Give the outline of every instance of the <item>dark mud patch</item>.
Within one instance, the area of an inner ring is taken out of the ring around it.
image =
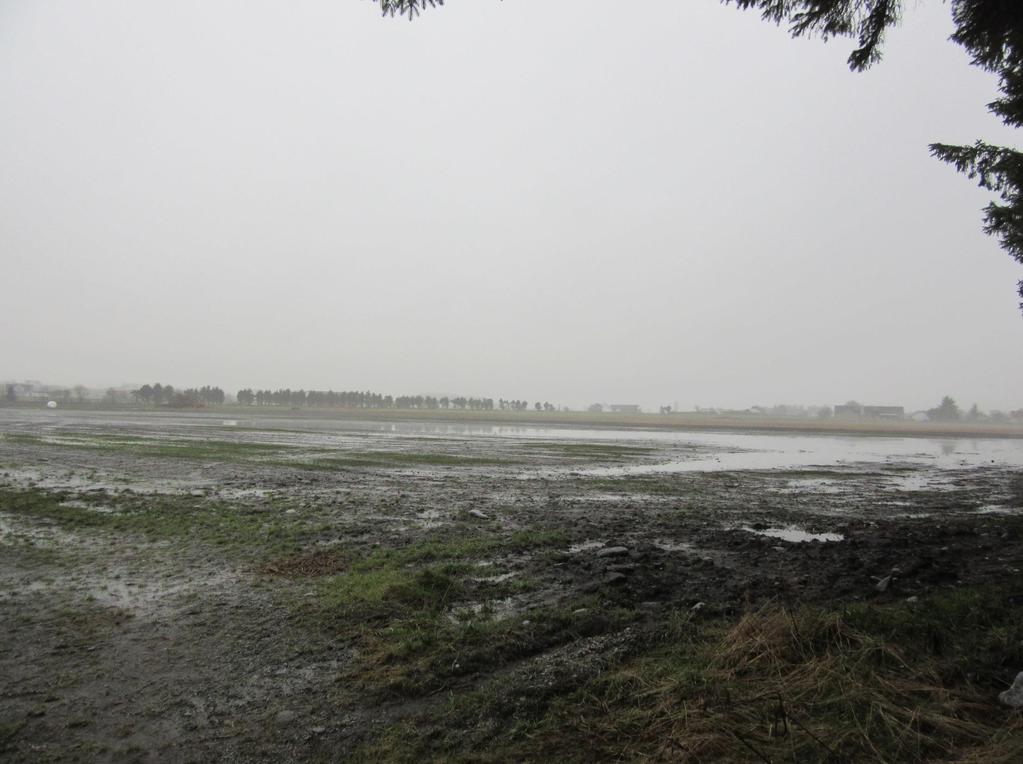
[[[292,577],[314,577],[337,574],[343,572],[347,567],[344,559],[340,554],[330,551],[319,551],[311,553],[289,556],[266,564],[259,568],[259,572],[265,575]]]

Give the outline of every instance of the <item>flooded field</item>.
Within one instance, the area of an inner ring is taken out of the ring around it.
[[[616,671],[639,671],[690,628],[722,629],[752,609],[774,605],[897,607],[950,593],[1019,583],[1023,560],[1023,441],[581,428],[152,413],[0,410],[0,755],[15,761],[62,760],[525,760],[552,755],[531,746],[602,729],[612,747],[621,741],[594,719],[579,729],[559,716]],[[990,698],[1013,676],[1010,653],[1003,667],[970,680]]]

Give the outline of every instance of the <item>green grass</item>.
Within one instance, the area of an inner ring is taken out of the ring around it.
[[[110,446],[110,450],[119,450],[135,456],[158,458],[175,458],[199,461],[251,461],[284,452],[294,447],[268,444],[207,441],[189,441],[170,443],[155,443],[151,445],[144,445],[121,447]]]
[[[873,473],[858,471],[839,470],[824,468],[807,468],[803,469],[760,470],[756,471],[773,478],[793,480],[808,480],[817,479],[840,480],[846,479],[853,480],[869,477],[874,477],[879,473]]]
[[[3,435],[4,439],[12,442],[46,447],[67,448],[128,454],[141,457],[172,458],[213,461],[240,461],[267,456],[289,450],[295,450],[296,447],[272,444],[226,441],[179,439],[151,439],[133,436],[78,435],[58,435],[47,438],[29,434],[15,433]]]
[[[412,466],[440,466],[461,467],[510,465],[518,463],[512,460],[472,457],[440,453],[427,453],[388,451],[342,451],[340,455],[317,458],[310,461],[294,462],[276,462],[279,464],[301,468],[328,470],[354,468],[398,468]]]
[[[475,528],[467,530],[457,527],[453,530],[441,532],[402,546],[383,547],[373,551],[365,558],[356,564],[356,569],[374,569],[384,567],[396,567],[441,561],[475,561],[490,555],[519,553],[568,545],[568,536],[562,531],[537,529],[521,530],[505,535],[501,532]]]
[[[7,441],[20,444],[119,453],[146,458],[175,458],[200,461],[254,462],[260,464],[310,470],[341,470],[355,468],[396,468],[420,466],[461,467],[510,465],[523,463],[517,460],[439,453],[395,451],[353,451],[321,448],[309,449],[298,445],[193,439],[154,439],[135,436],[109,435],[79,435],[64,433],[46,437],[22,433],[12,433],[1,436]]]
[[[459,685],[469,676],[493,674],[516,662],[593,635],[616,630],[635,619],[635,615],[627,610],[604,612],[578,607],[592,602],[584,599],[568,607],[540,606],[502,616],[483,611],[455,619],[447,617],[420,617],[397,620],[369,632],[362,641],[363,671],[384,693],[413,697]]]
[[[25,720],[0,720],[0,753],[7,750],[18,734],[25,725]]]
[[[459,606],[478,599],[471,598],[463,567],[450,563],[411,568],[387,568],[357,571],[322,582],[319,605],[330,613],[335,636],[353,644],[359,659],[346,679],[373,696],[414,698],[456,685],[473,674],[494,672],[511,663],[595,633],[602,633],[636,617],[630,611],[601,612],[592,599],[580,600],[570,606],[534,606],[518,612],[500,612],[486,605],[472,608]]]
[[[183,496],[114,496],[107,494],[74,494],[76,501],[114,506],[115,512],[97,512],[87,506],[63,505],[63,501],[73,496],[59,492],[46,492],[34,489],[22,490],[0,489],[0,510],[32,520],[57,523],[64,530],[119,534],[132,533],[149,540],[172,540],[210,545],[252,556],[261,556],[271,550],[279,552],[299,549],[315,531],[293,516],[284,516],[276,509],[259,509]]]
[[[326,577],[319,582],[319,606],[329,615],[346,617],[352,613],[383,617],[434,616],[442,609],[458,601],[465,594],[470,573],[480,574],[474,563],[488,556],[504,555],[557,548],[567,543],[567,536],[559,531],[528,530],[505,535],[498,531],[470,530],[456,528],[404,545],[376,548],[361,556],[353,555],[344,573]],[[503,593],[498,586],[492,594]]]
[[[687,495],[693,492],[692,486],[676,482],[669,477],[659,476],[642,477],[630,476],[615,478],[590,478],[585,480],[583,484],[586,489],[598,492],[616,493],[636,495],[651,495],[680,496]]]
[[[129,612],[116,608],[87,603],[77,608],[64,608],[55,612],[49,628],[64,641],[86,644],[94,643],[99,636],[119,626],[132,617]]]
[[[392,611],[409,609],[431,613],[435,613],[456,597],[461,589],[459,582],[449,574],[453,572],[450,568],[430,567],[414,570],[390,567],[362,569],[333,577],[322,584],[320,592],[323,605],[329,609],[340,608],[351,609],[360,606],[383,606]]]
[[[32,445],[43,445],[45,441],[40,437],[35,435],[24,433],[12,433],[0,433],[0,442],[8,442],[13,444]]]
[[[567,537],[559,531],[530,530],[511,533],[474,526],[444,530],[408,544],[375,548],[361,555],[352,550],[344,573],[320,577],[315,584],[316,598],[288,602],[296,617],[312,629],[352,643],[357,649],[358,661],[349,679],[369,692],[412,696],[441,687],[450,681],[487,665],[499,665],[513,656],[535,652],[555,642],[573,638],[563,611],[552,611],[539,618],[542,628],[521,625],[526,615],[504,618],[487,606],[471,608],[467,605],[530,591],[536,583],[525,576],[497,584],[475,582],[482,570],[475,564],[484,558],[550,550],[567,545]]]
[[[532,451],[550,452],[569,457],[596,459],[613,459],[618,460],[630,457],[646,456],[658,452],[657,448],[595,443],[576,443],[541,442],[521,444],[521,448]]]

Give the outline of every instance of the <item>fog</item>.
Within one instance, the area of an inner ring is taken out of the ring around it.
[[[577,406],[593,401],[741,407],[756,403],[865,401],[928,408],[946,394],[985,408],[1019,408],[1023,328],[1015,289],[1022,272],[981,229],[981,209],[990,197],[926,152],[931,141],[1014,143],[1015,136],[984,110],[997,85],[951,43],[948,5],[922,3],[889,38],[883,62],[863,75],[847,71],[851,41],[790,40],[785,31],[712,0],[651,0],[641,6],[616,0],[455,0],[413,22],[380,18],[376,4],[353,0],[290,2],[8,2],[0,3],[0,298],[3,308],[0,378],[99,386],[156,381],[182,386],[333,388],[519,397]]]

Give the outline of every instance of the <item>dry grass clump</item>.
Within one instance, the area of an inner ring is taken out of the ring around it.
[[[944,591],[918,603],[851,604],[838,609],[807,607],[792,609],[771,605],[746,611],[740,618],[698,618],[687,611],[672,612],[637,643],[637,649],[619,663],[607,662],[606,669],[547,693],[533,683],[507,685],[508,673],[453,701],[444,714],[412,721],[381,736],[363,751],[365,760],[480,762],[528,761],[769,762],[958,762],[1004,764],[1023,762],[1023,713],[999,706],[996,695],[1023,662],[1023,622],[1017,590],[989,589]]]
[[[1008,726],[990,697],[982,696],[968,686],[946,687],[934,658],[905,654],[896,645],[851,627],[840,613],[770,608],[746,613],[723,637],[710,657],[704,690],[688,697],[684,687],[665,688],[654,716],[672,720],[655,755],[663,759],[693,760],[810,761],[928,761],[962,755],[973,761],[1023,761],[1023,748],[1018,724]]]
[[[262,574],[292,577],[316,577],[336,574],[344,571],[346,566],[342,558],[337,552],[325,550],[290,556],[266,564],[259,569]]]
[[[967,626],[968,607],[952,602],[913,613],[860,606],[858,610],[787,609],[775,606],[749,611],[729,626],[691,623],[660,648],[594,681],[582,692],[557,704],[525,741],[526,758],[546,756],[565,761],[602,760],[696,762],[911,762],[954,761],[1003,764],[1023,761],[1023,716],[997,705],[995,687],[978,687],[971,678],[981,672],[991,677],[992,644],[1002,644],[1002,631],[1017,641],[1023,630],[1011,609],[1000,612],[1016,625],[994,627],[986,622]],[[928,634],[936,623],[950,633],[964,630],[961,641],[941,643]],[[993,642],[985,643],[983,635],[995,633]]]
[[[1005,725],[1000,728],[986,744],[966,751],[954,760],[962,764],[1017,764],[1023,761],[1023,714],[1016,712]]]

